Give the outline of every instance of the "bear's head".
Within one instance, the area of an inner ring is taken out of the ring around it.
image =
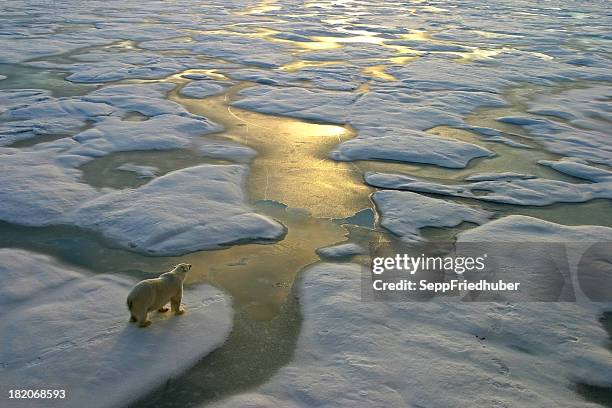
[[[185,279],[187,272],[191,269],[192,265],[187,263],[181,263],[177,265],[174,268],[173,272],[175,273],[183,279]]]

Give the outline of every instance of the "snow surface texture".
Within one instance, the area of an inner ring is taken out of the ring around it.
[[[612,199],[612,172],[579,163],[566,161],[552,162],[543,160],[540,164],[548,166],[556,170],[572,176],[593,181],[593,183],[573,183],[562,181],[531,177],[526,175],[502,173],[494,174],[479,174],[468,178],[469,184],[457,184],[449,185],[423,181],[416,178],[406,176],[371,172],[365,175],[366,183],[376,187],[421,192],[510,204],[523,205],[543,206],[561,202],[583,202],[598,198],[605,198]]]
[[[411,243],[417,242],[422,240],[419,234],[419,229],[426,227],[454,227],[464,222],[469,222],[479,224],[485,223],[491,215],[487,211],[443,200],[431,198],[416,193],[400,191],[379,191],[373,194],[372,198],[382,216],[380,223],[382,226],[400,237],[404,242]]]
[[[573,381],[609,386],[612,367],[605,344],[608,335],[597,321],[597,310],[573,303],[468,303],[438,298],[425,302],[362,302],[361,297],[361,266],[353,264],[322,264],[308,268],[301,276],[301,302],[304,318],[294,359],[267,383],[254,390],[218,403],[214,407],[300,407],[325,406],[412,407],[422,406],[445,407],[503,406],[516,408],[528,406],[597,407],[584,401],[570,389]],[[587,226],[581,232],[597,240],[598,232],[591,236]],[[561,227],[556,238],[563,239],[564,231]],[[612,228],[605,231],[608,239],[612,238]]]
[[[5,281],[2,290],[2,317],[0,321],[0,336],[3,346],[0,352],[1,393],[8,396],[8,389],[65,389],[67,397],[61,401],[61,407],[81,407],[86,400],[88,407],[111,407],[124,405],[137,399],[189,367],[204,356],[223,344],[232,327],[232,312],[230,299],[220,291],[208,285],[186,288],[183,297],[186,313],[179,317],[169,314],[151,314],[153,324],[144,330],[129,322],[129,314],[125,306],[125,298],[136,281],[115,275],[97,275],[89,276],[58,263],[49,257],[15,249],[0,249],[0,271]],[[49,399],[29,400],[28,407],[48,407]],[[7,407],[22,405],[8,400],[2,404]]]

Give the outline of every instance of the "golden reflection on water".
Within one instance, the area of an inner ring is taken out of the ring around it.
[[[289,72],[294,72],[304,68],[311,67],[319,67],[335,65],[341,65],[346,63],[343,61],[315,61],[301,60],[297,60],[286,64],[280,67],[280,69]]]
[[[245,85],[239,85],[234,87],[225,95],[199,100],[183,98],[177,95],[173,97],[193,113],[201,114],[216,122],[223,124],[226,130],[218,136],[227,138],[249,146],[258,151],[258,156],[250,166],[251,170],[248,185],[249,194],[252,200],[274,200],[285,204],[292,208],[300,208],[309,211],[313,217],[337,218],[349,216],[362,209],[370,207],[368,196],[371,190],[363,184],[359,170],[352,163],[342,162],[335,162],[327,158],[328,152],[339,143],[356,135],[350,127],[309,123],[298,119],[267,115],[228,106],[228,102]]]
[[[203,251],[184,256],[185,261],[194,264],[187,282],[208,281],[230,292],[235,301],[255,319],[266,320],[275,316],[291,290],[297,272],[304,267],[319,260],[315,252],[317,248],[345,240],[346,229],[325,219],[314,218],[298,212],[271,205],[266,208],[258,207],[261,212],[277,219],[287,226],[288,232],[284,239],[278,243],[267,245],[252,244],[233,246],[225,250]]]
[[[373,66],[367,67],[362,70],[362,73],[369,76],[373,78],[380,79],[387,81],[397,81],[397,78],[390,74],[385,72],[386,66],[384,65],[377,65]]]
[[[265,12],[280,10],[282,7],[275,4],[279,1],[277,0],[263,0],[258,3],[252,7],[245,9],[246,10],[236,12],[237,15],[253,15],[267,13]]]
[[[203,115],[225,127],[224,131],[212,137],[234,140],[258,150],[258,155],[251,164],[247,187],[250,197],[259,212],[279,220],[289,229],[285,238],[277,243],[236,245],[227,249],[192,253],[181,258],[194,265],[188,283],[208,281],[228,291],[237,305],[255,319],[267,320],[275,317],[290,291],[297,272],[306,266],[319,260],[315,252],[317,248],[334,244],[346,240],[347,230],[329,219],[348,217],[365,208],[372,208],[368,196],[373,190],[362,182],[361,172],[353,163],[337,162],[327,159],[327,153],[340,142],[354,136],[355,132],[349,127],[334,125],[310,123],[297,119],[267,115],[228,106],[238,90],[250,85],[242,84],[231,87],[226,94],[204,99],[182,98],[176,90],[169,97],[184,105],[190,112]],[[370,235],[381,234],[367,230],[361,234],[366,243]],[[180,84],[187,82],[179,75],[168,79]]]
[[[185,79],[184,75],[194,74],[207,76],[209,78],[217,80],[229,81],[230,79],[225,75],[219,72],[215,69],[188,69],[175,74],[169,76],[164,79],[167,81],[181,81]]]
[[[405,40],[424,41],[432,41],[432,39],[430,35],[425,31],[417,30],[411,30],[411,32],[407,34],[402,34],[401,33],[400,38]]]
[[[231,139],[254,148],[259,153],[251,164],[247,186],[248,192],[258,211],[281,221],[288,229],[287,236],[281,241],[265,245],[258,244],[236,245],[223,250],[197,252],[183,257],[195,265],[189,282],[209,281],[230,292],[236,304],[254,318],[267,320],[276,316],[288,294],[298,271],[319,259],[314,250],[347,240],[347,228],[330,221],[330,218],[342,218],[350,216],[363,209],[372,207],[369,196],[373,189],[363,184],[362,175],[365,171],[395,172],[450,181],[457,180],[478,171],[517,171],[560,179],[559,175],[550,174],[553,170],[534,164],[540,159],[555,159],[556,157],[537,148],[525,150],[489,142],[468,131],[441,126],[428,130],[433,134],[483,145],[498,154],[495,158],[474,160],[467,169],[446,169],[434,166],[376,161],[346,162],[335,162],[327,158],[328,152],[339,143],[355,136],[355,131],[348,126],[311,123],[297,119],[263,114],[230,106],[240,90],[252,85],[245,83],[232,86],[226,94],[203,99],[183,98],[176,89],[169,97],[185,106],[191,113],[200,114],[224,126],[225,130],[211,137]],[[492,127],[496,117],[512,114],[511,110],[524,109],[524,98],[510,94],[507,98],[512,104],[511,108],[480,109],[466,119],[469,124]],[[378,231],[363,229],[361,244],[391,238]],[[387,80],[384,64],[363,69],[365,73]],[[202,73],[223,80],[228,78],[220,72],[205,70],[190,70],[189,73]],[[186,71],[166,79],[179,85],[189,82],[182,77]],[[529,143],[528,139],[517,133],[518,141]],[[369,85],[364,84],[357,92],[366,92]],[[266,36],[272,32],[267,30],[258,32]],[[497,129],[504,124],[495,123]]]

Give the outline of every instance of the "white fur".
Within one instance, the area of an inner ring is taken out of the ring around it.
[[[140,282],[132,289],[127,298],[127,304],[131,314],[131,321],[137,321],[140,327],[146,327],[152,323],[148,318],[148,313],[155,310],[163,313],[169,310],[164,306],[170,301],[172,312],[178,315],[182,314],[181,304],[183,288],[183,282],[192,265],[191,264],[181,263],[175,267],[172,271],[164,273],[158,278],[152,279],[147,279]]]

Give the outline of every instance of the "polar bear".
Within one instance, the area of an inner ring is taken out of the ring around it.
[[[140,282],[132,289],[127,298],[127,305],[131,315],[130,322],[139,322],[139,327],[147,327],[152,323],[148,318],[148,313],[155,310],[162,313],[169,311],[165,306],[170,301],[172,311],[177,315],[182,315],[184,311],[181,307],[181,302],[183,290],[183,283],[187,273],[191,268],[192,264],[182,263],[175,266],[171,271],[161,274],[159,278],[151,279],[147,279]]]

